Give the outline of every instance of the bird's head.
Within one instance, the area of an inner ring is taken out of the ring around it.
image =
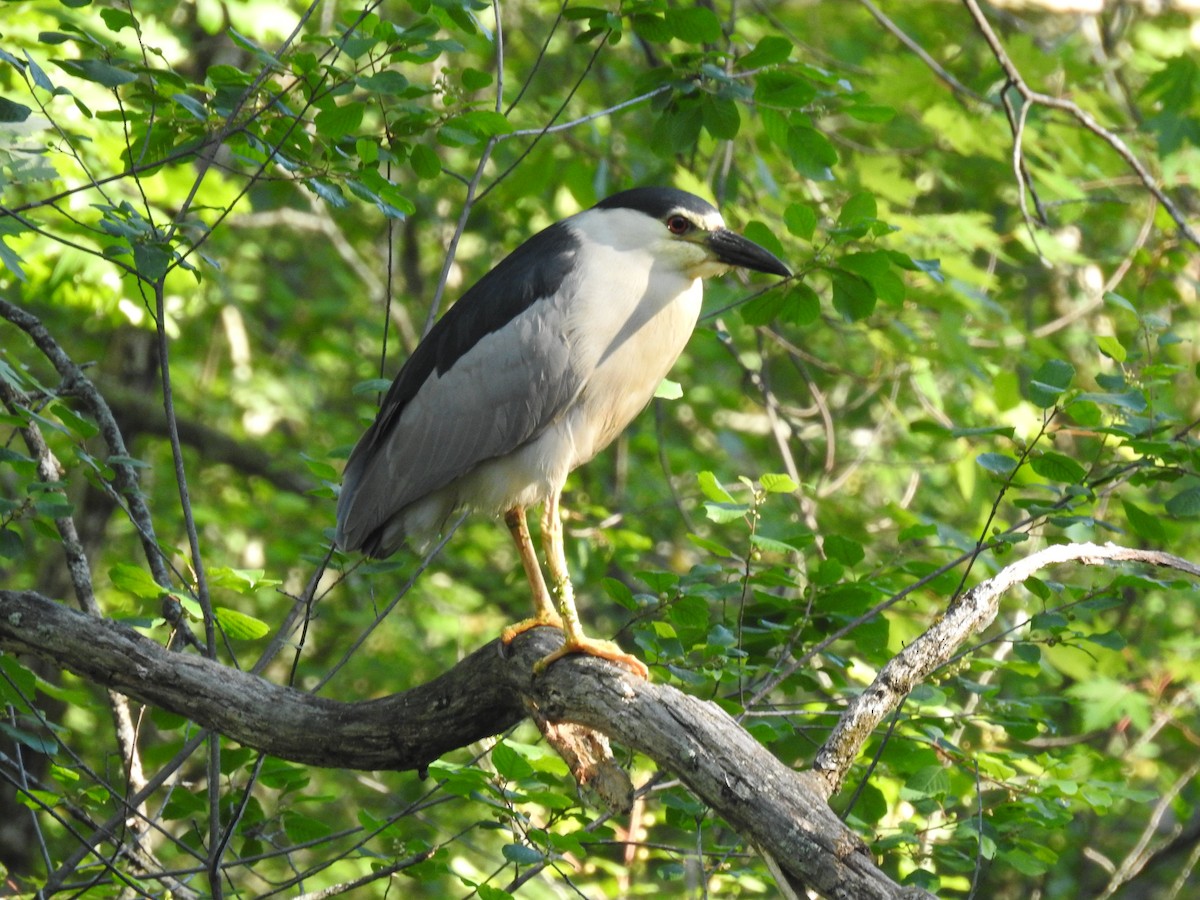
[[[791,274],[786,265],[766,249],[726,227],[720,211],[698,196],[673,188],[646,187],[633,189],[616,194],[599,203],[594,209],[612,211],[620,221],[621,239],[631,247],[642,248],[663,264],[672,266],[690,278],[705,278],[721,274],[734,266],[786,277]]]

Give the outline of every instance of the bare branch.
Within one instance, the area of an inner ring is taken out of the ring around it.
[[[1009,84],[1018,91],[1026,103],[1040,105],[1066,113],[1086,129],[1105,141],[1137,175],[1143,185],[1166,210],[1176,224],[1180,232],[1187,240],[1200,247],[1200,237],[1192,228],[1181,211],[1161,188],[1155,178],[1119,135],[1101,125],[1092,115],[1072,101],[1033,90],[1025,81],[1019,70],[1009,57],[976,0],[963,0],[977,27],[1004,72]],[[1019,130],[1014,133],[1014,159],[1021,156],[1021,135]]]
[[[988,103],[987,99],[966,86],[932,57],[917,41],[912,38],[870,0],[859,0],[860,4],[890,33],[921,60],[935,75],[943,81],[956,93],[981,103]]]
[[[869,687],[851,702],[816,757],[813,769],[826,780],[830,793],[837,791],[856,756],[877,725],[900,704],[907,695],[932,672],[950,660],[966,640],[991,624],[997,613],[1000,595],[1047,565],[1078,561],[1085,565],[1101,565],[1109,561],[1131,561],[1175,569],[1200,578],[1200,566],[1164,552],[1126,548],[1112,544],[1079,543],[1050,546],[1004,568],[1000,572],[965,592],[938,621],[886,664]]]

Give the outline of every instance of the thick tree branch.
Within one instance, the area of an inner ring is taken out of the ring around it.
[[[621,667],[588,657],[569,657],[535,679],[532,664],[562,642],[555,629],[533,629],[515,640],[507,657],[493,641],[435,680],[398,695],[368,701],[342,702],[282,687],[201,657],[167,651],[157,643],[114,622],[79,613],[33,592],[0,591],[0,648],[40,656],[104,686],[187,717],[256,749],[301,763],[364,769],[420,769],[447,751],[501,731],[525,717],[527,708],[550,720],[571,722],[601,731],[669,769],[751,843],[773,858],[787,877],[831,898],[928,897],[923,892],[900,888],[878,870],[862,842],[830,811],[812,775],[797,773],[778,761],[719,707],[667,686],[636,680]]]
[[[1066,562],[1101,565],[1109,561],[1132,561],[1170,568],[1200,577],[1200,567],[1176,556],[1158,551],[1132,549],[1110,544],[1079,543],[1050,546],[1006,567],[994,576],[962,594],[938,621],[886,664],[869,687],[850,703],[815,759],[813,770],[826,781],[830,795],[838,790],[856,756],[877,725],[898,706],[910,692],[936,669],[948,662],[968,639],[992,623],[997,613],[1000,595],[1046,566]]]

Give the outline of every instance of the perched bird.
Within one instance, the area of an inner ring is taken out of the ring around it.
[[[443,315],[400,369],[374,421],[354,447],[346,466],[337,507],[336,545],[380,558],[393,554],[408,538],[436,535],[454,511],[464,508],[496,515],[503,513],[533,593],[535,617],[504,630],[506,643],[531,626],[548,625],[564,628],[565,646],[540,662],[539,670],[565,654],[581,652],[616,660],[645,678],[647,667],[612,643],[585,638],[575,607],[563,544],[560,496],[567,475],[608,446],[650,400],[692,335],[701,308],[702,280],[735,266],[786,277],[788,268],[767,250],[726,228],[719,211],[701,198],[677,189],[648,187],[623,191],[534,235],[494,267]],[[542,538],[551,582],[548,589],[528,530],[526,508],[543,503]]]

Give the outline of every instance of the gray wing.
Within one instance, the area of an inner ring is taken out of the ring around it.
[[[512,298],[512,282],[490,277],[504,274],[503,263],[468,292],[436,325],[397,376],[377,418],[352,451],[345,471],[338,506],[337,544],[344,549],[365,549],[370,555],[386,555],[396,547],[379,544],[382,530],[403,509],[467,473],[483,461],[506,455],[541,433],[568,408],[585,383],[586,373],[575,370],[566,321],[573,286],[565,262],[558,277],[536,286],[538,296]],[[502,297],[491,295],[503,286],[508,288]]]

